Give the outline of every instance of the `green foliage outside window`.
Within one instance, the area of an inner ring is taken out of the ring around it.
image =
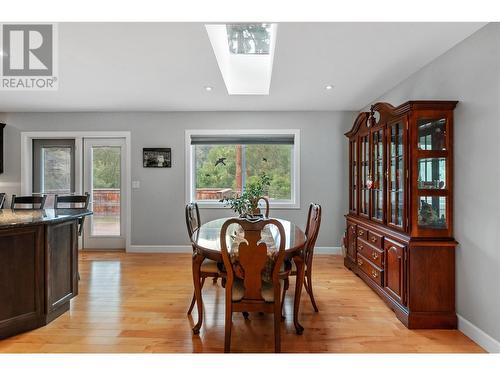
[[[95,189],[112,188],[120,188],[120,176],[121,156],[119,147],[94,147],[92,156],[93,158],[93,186]]]
[[[260,176],[264,173],[270,177],[269,198],[291,200],[291,175],[292,145],[258,145],[245,145],[243,148],[246,170],[241,170],[245,177],[244,185],[254,184],[259,181]],[[236,175],[236,145],[195,145],[196,188],[228,188],[236,190],[237,186]]]

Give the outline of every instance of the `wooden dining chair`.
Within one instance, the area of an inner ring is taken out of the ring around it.
[[[263,219],[256,222],[238,218],[226,220],[222,227],[220,235],[221,252],[226,272],[225,297],[225,331],[224,352],[230,352],[232,317],[232,312],[253,312],[274,313],[274,320],[275,352],[281,352],[281,305],[280,298],[284,280],[281,267],[285,257],[285,231],[282,224],[278,220],[272,219]],[[275,254],[272,269],[271,280],[266,282],[261,277],[269,259],[267,245],[261,241],[261,231],[267,225],[275,225],[279,232],[279,247]],[[241,243],[231,246],[231,253],[228,249],[226,236],[228,228],[232,224],[239,224],[245,233]]]
[[[12,195],[11,205],[11,209],[44,209],[45,203],[47,195],[42,195],[20,196]],[[31,207],[15,207],[18,205],[31,205]]]
[[[188,203],[185,208],[185,213],[187,229],[190,241],[192,242],[192,236],[195,230],[197,230],[201,225],[199,210],[197,203]],[[218,268],[217,262],[209,259],[205,259],[201,265],[200,274],[201,281],[200,279],[201,288],[203,288],[204,282],[207,277],[212,277],[215,284],[217,282],[217,278],[221,275]],[[194,307],[196,300],[194,292],[187,314],[190,315]],[[196,250],[195,246],[192,243],[193,252],[197,251]]]
[[[6,194],[4,193],[0,193],[0,209],[3,209],[4,207],[5,200]]]
[[[84,195],[68,195],[60,196],[55,193],[54,200],[54,209],[62,209],[60,208],[69,209],[88,209],[90,197],[90,195],[87,191]],[[78,236],[82,235],[85,220],[85,216],[83,216],[78,219]],[[79,271],[77,275],[79,281],[81,279]],[[64,205],[64,207],[61,206]]]
[[[261,200],[264,201],[265,205],[265,217],[268,218],[269,218],[270,208],[270,204],[268,198],[262,196],[257,199],[257,203],[261,201]]]
[[[88,209],[90,197],[90,195],[87,191],[84,195],[68,195],[60,196],[56,194],[54,197],[54,209],[66,208],[67,209]],[[85,219],[85,215],[79,219],[78,231],[78,235],[81,236],[82,234]],[[67,205],[63,208],[62,205]]]
[[[305,232],[306,238],[306,242],[304,246],[304,256],[305,272],[304,287],[310,298],[313,307],[316,312],[319,312],[313,293],[312,280],[312,269],[314,249],[320,227],[322,210],[320,204],[310,203]],[[295,264],[292,262],[289,266],[284,268],[290,268],[290,276],[297,276],[297,270]],[[283,292],[282,305],[284,300],[285,294],[289,286],[289,280],[286,280],[285,287]]]

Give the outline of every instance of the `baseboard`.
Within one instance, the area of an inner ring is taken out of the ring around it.
[[[493,353],[500,353],[500,342],[496,340],[492,337],[469,321],[458,314],[457,313],[458,321],[458,329],[467,336],[488,352]]]
[[[130,245],[126,252],[135,253],[191,253],[193,248],[189,245]],[[340,247],[315,247],[315,254],[320,254],[341,255],[342,252]]]
[[[192,253],[192,246],[188,245],[130,245],[126,252],[135,253]]]

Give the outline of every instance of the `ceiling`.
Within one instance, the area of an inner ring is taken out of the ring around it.
[[[266,96],[228,96],[204,23],[59,23],[58,27],[59,39],[59,91],[0,91],[0,112],[27,111],[142,111],[325,110],[359,110],[437,57],[482,27],[485,23],[279,23],[278,27],[270,94]],[[333,90],[325,90],[325,85],[334,85]],[[207,92],[204,86],[212,86],[214,90]]]

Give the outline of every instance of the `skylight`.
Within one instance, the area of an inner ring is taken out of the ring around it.
[[[235,54],[259,54],[269,55],[271,24],[261,23],[259,24],[230,24],[226,25],[229,49],[230,53]]]
[[[206,25],[207,32],[214,51],[215,56],[229,95],[269,95],[277,28],[277,24],[259,23],[244,24],[214,24]]]

